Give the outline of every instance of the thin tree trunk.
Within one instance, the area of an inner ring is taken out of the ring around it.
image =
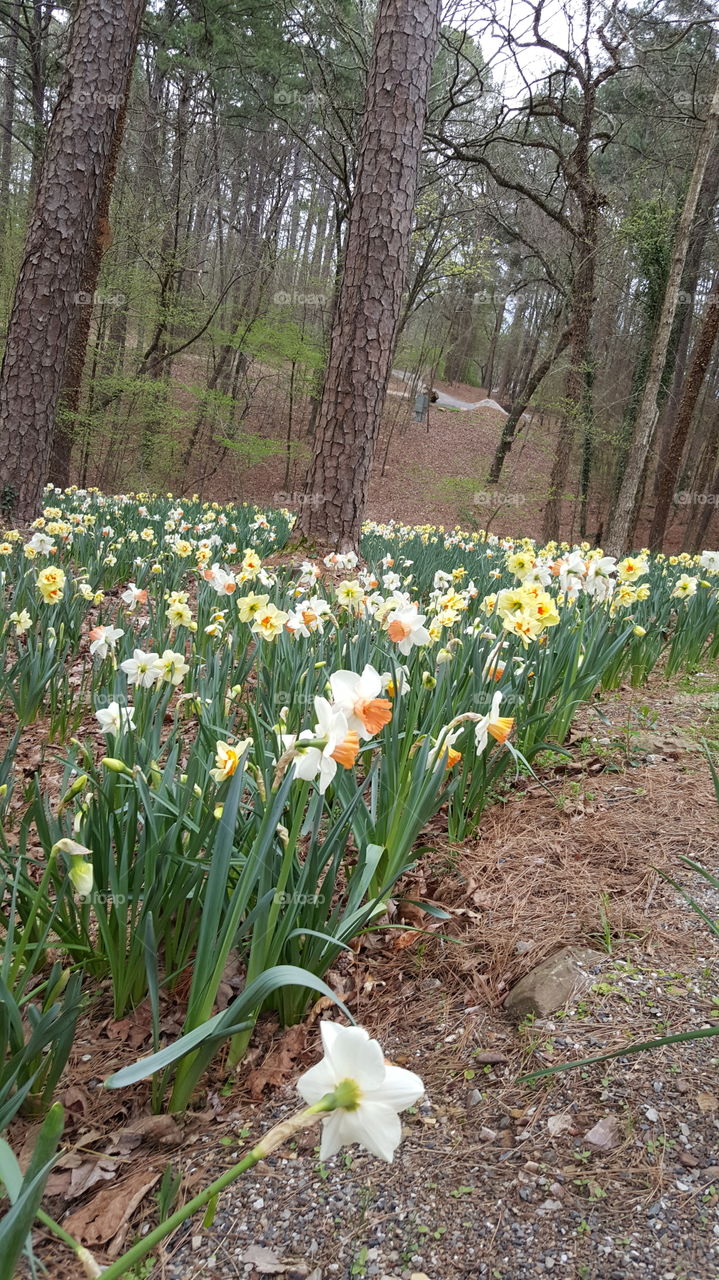
[[[660,460],[666,454],[672,434],[687,368],[694,310],[694,303],[707,237],[712,223],[719,183],[719,146],[715,145],[708,162],[698,202],[680,287],[680,300],[677,307],[669,347],[669,371],[665,371],[662,382],[666,386],[671,369],[671,385],[666,397],[657,429],[657,453]],[[661,480],[661,462],[655,474],[655,501]]]
[[[649,452],[653,442],[658,415],[658,398],[676,311],[680,286],[698,200],[709,158],[716,141],[719,124],[719,79],[700,141],[675,240],[666,292],[649,363],[648,374],[634,424],[633,438],[623,478],[611,518],[607,550],[610,554],[619,555],[629,550],[634,535]]]
[[[710,429],[694,482],[695,492],[702,493],[705,497],[715,499],[719,489],[719,473],[717,469],[717,460],[719,456],[719,406],[717,404]],[[717,507],[714,502],[708,502],[691,506],[692,516],[685,532],[684,550],[697,551],[704,549],[704,540],[713,516],[716,517]]]
[[[344,265],[315,440],[314,452],[305,487],[309,500],[304,503],[298,521],[299,536],[340,549],[358,548],[362,521],[406,281],[409,244],[431,73],[439,28],[440,0],[380,0],[376,19],[355,193],[351,209]]]
[[[719,329],[719,274],[715,274],[702,323],[695,345],[678,409],[676,422],[666,455],[660,462],[660,472],[656,495],[656,504],[649,542],[649,546],[655,551],[661,548],[684,452],[695,410]]]
[[[498,483],[506,456],[512,447],[516,433],[516,429],[533,395],[562,352],[569,344],[572,331],[570,325],[563,330],[554,346],[529,376],[524,386],[503,426],[501,435],[490,470],[488,480],[490,484]]]

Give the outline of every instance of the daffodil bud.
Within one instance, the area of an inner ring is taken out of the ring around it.
[[[437,681],[435,677],[428,672],[424,672],[422,675],[422,684],[425,689],[430,690],[435,689]]]
[[[85,787],[88,781],[88,774],[81,774],[75,780],[60,800],[58,808],[58,813],[62,813],[67,804]]]
[[[133,771],[120,759],[111,757],[104,757],[101,762],[109,771],[131,777],[134,777]]]

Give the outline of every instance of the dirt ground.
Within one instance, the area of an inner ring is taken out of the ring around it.
[[[548,755],[534,779],[522,779],[484,815],[476,838],[458,847],[448,844],[439,818],[430,833],[431,850],[405,888],[407,899],[429,899],[450,914],[441,921],[397,901],[397,919],[413,926],[409,932],[379,931],[339,964],[330,981],[393,1060],[422,1074],[427,1097],[405,1116],[405,1138],[391,1167],[353,1148],[321,1166],[314,1129],[246,1175],[224,1193],[208,1230],[193,1218],[170,1241],[158,1264],[137,1270],[136,1279],[279,1276],[317,1280],[457,1280],[468,1276],[521,1280],[552,1274],[582,1280],[716,1280],[719,1266],[719,1040],[707,1039],[617,1059],[531,1083],[519,1083],[522,1074],[654,1037],[719,1023],[719,944],[662,872],[687,887],[709,915],[719,916],[718,895],[679,861],[684,855],[718,871],[717,809],[700,739],[719,745],[719,680],[716,670],[667,685],[657,676],[645,690],[611,693],[584,709],[572,732],[570,761]],[[149,1117],[146,1092],[108,1093],[100,1085],[109,1072],[148,1048],[149,1021],[145,1010],[114,1024],[101,991],[92,1019],[82,1025],[62,1098],[68,1111],[68,1151],[53,1177],[48,1211],[85,1239],[101,1260],[122,1251],[157,1218],[161,1174],[168,1164],[182,1176],[181,1202],[204,1187],[275,1122],[298,1108],[292,1081],[319,1056],[318,1008],[302,1026],[282,1033],[269,1020],[260,1027],[246,1064],[229,1085],[218,1074],[198,1110],[177,1120]],[[508,988],[549,954],[573,942],[595,949],[591,991],[545,1018],[513,1022],[501,1005]],[[38,1253],[54,1280],[76,1280],[66,1255],[37,1231]],[[33,1132],[18,1124],[14,1140],[29,1147]],[[586,1137],[601,1119],[607,1142]]]

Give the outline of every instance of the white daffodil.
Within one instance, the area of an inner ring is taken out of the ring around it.
[[[112,701],[107,708],[100,708],[94,713],[103,733],[119,734],[122,730],[127,731],[134,729],[134,708],[130,706],[120,707],[116,701]]]
[[[123,629],[106,626],[98,626],[89,632],[90,644],[90,652],[93,656],[103,659],[107,657],[109,653],[114,651],[117,641],[124,633]]]
[[[320,1159],[325,1160],[334,1155],[345,1145],[357,1143],[381,1159],[391,1162],[401,1139],[399,1112],[415,1103],[424,1092],[423,1082],[416,1074],[387,1062],[378,1041],[371,1039],[367,1031],[358,1027],[345,1027],[325,1021],[320,1024],[324,1053],[323,1059],[300,1077],[297,1087],[302,1098],[311,1106],[328,1094],[337,1091],[346,1104],[333,1111],[323,1120]]]
[[[150,688],[158,681],[159,677],[157,666],[159,654],[155,652],[146,653],[139,649],[135,649],[132,658],[124,660],[120,665],[120,669],[126,674],[129,686],[135,685],[145,688]]]
[[[284,749],[294,751],[295,777],[311,782],[319,776],[318,790],[323,795],[336,773],[338,763],[347,769],[352,768],[359,750],[359,738],[357,732],[350,730],[345,714],[332,706],[326,698],[315,697],[314,702],[317,721],[313,731],[305,730],[297,737],[293,735],[282,735]],[[317,745],[302,745],[309,740]]]
[[[361,674],[348,670],[341,670],[330,674],[329,681],[335,707],[345,714],[349,729],[356,731],[363,740],[368,740],[392,719],[392,709],[390,700],[380,696],[382,692],[382,677],[370,664],[366,664]]]
[[[189,670],[189,665],[185,662],[184,654],[167,649],[157,658],[154,664],[155,679],[159,683],[165,681],[176,687],[180,684]]]

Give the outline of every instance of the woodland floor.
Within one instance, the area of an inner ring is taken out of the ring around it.
[[[378,1036],[389,1057],[422,1073],[427,1099],[405,1118],[406,1136],[391,1167],[353,1149],[321,1167],[314,1132],[262,1164],[224,1193],[209,1231],[192,1219],[171,1241],[156,1268],[137,1271],[136,1280],[285,1276],[285,1280],[358,1280],[377,1278],[528,1280],[549,1274],[586,1280],[715,1280],[719,1273],[719,1081],[717,1041],[705,1040],[620,1059],[531,1084],[516,1083],[523,1072],[719,1020],[719,945],[660,870],[681,881],[715,917],[719,903],[679,862],[683,854],[719,870],[717,809],[699,739],[719,744],[719,679],[716,669],[667,684],[657,675],[644,690],[609,693],[583,710],[572,732],[569,761],[547,757],[536,781],[523,780],[485,812],[478,837],[457,847],[448,843],[437,820],[428,855],[404,893],[441,904],[451,915],[442,923],[398,903],[398,918],[436,934],[383,932],[371,935],[330,976],[360,1022]],[[102,1257],[113,1256],[156,1220],[159,1179],[168,1161],[183,1174],[182,1198],[201,1190],[272,1124],[298,1107],[291,1082],[318,1056],[317,1007],[303,1026],[281,1034],[269,1020],[260,1027],[243,1070],[228,1086],[213,1080],[202,1109],[177,1120],[147,1115],[147,1092],[109,1093],[99,1088],[103,1077],[149,1048],[147,1011],[113,1023],[107,991],[100,991],[91,1016],[81,1025],[62,1098],[68,1113],[68,1152],[52,1177],[47,1209]],[[514,1025],[501,1007],[506,988],[559,947],[576,941],[602,952],[590,994],[552,1017]],[[36,1232],[37,1252],[54,1280],[75,1280],[77,1272],[55,1244]],[[617,1117],[616,1144],[606,1151],[591,1150],[584,1135],[606,1116]],[[13,1141],[29,1150],[33,1131],[18,1123]],[[164,1026],[172,1034],[175,1012],[167,1005]]]

